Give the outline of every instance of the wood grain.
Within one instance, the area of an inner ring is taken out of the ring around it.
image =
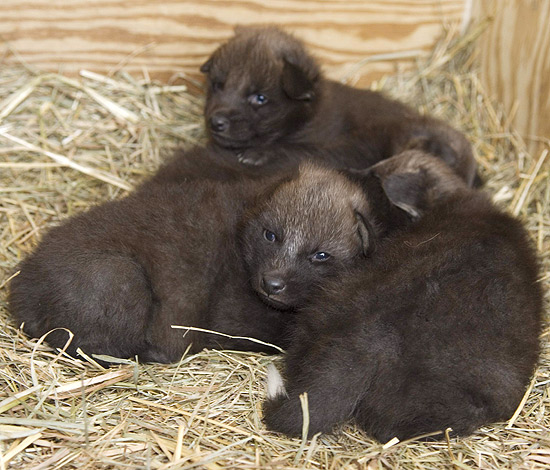
[[[102,73],[114,72],[124,63],[127,71],[140,73],[145,66],[150,75],[165,80],[177,73],[198,74],[198,68],[212,50],[232,34],[234,24],[280,24],[304,40],[322,61],[329,76],[338,79],[349,73],[357,62],[371,55],[412,50],[428,51],[441,34],[445,24],[460,23],[464,0],[244,0],[237,1],[199,0],[2,0],[0,4],[0,40],[7,41],[7,47],[27,63],[42,69],[74,74],[83,68]],[[392,60],[372,62],[361,68],[354,78],[365,84],[385,73],[394,71],[396,64]],[[411,62],[410,58],[401,63]]]
[[[474,15],[480,18],[492,16],[493,20],[488,29],[478,40],[478,46],[480,53],[481,78],[492,98],[503,104],[505,111],[513,117],[512,124],[528,142],[530,151],[538,152],[539,144],[529,136],[540,136],[550,140],[550,2],[545,0],[486,0],[477,2],[474,6]]]

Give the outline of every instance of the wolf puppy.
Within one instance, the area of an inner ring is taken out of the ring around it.
[[[302,429],[300,394],[307,392],[309,409],[309,434],[330,431],[336,424],[352,418],[370,435],[384,443],[395,436],[401,440],[451,427],[456,434],[467,435],[482,425],[510,418],[522,398],[534,370],[539,350],[538,338],[541,331],[542,296],[536,256],[527,233],[519,221],[495,208],[487,196],[468,188],[437,159],[411,151],[380,163],[373,168],[392,202],[408,212],[417,222],[381,241],[374,256],[342,277],[329,283],[315,301],[297,314],[297,322],[285,360],[284,384],[276,369],[270,369],[268,377],[268,398],[264,405],[264,419],[269,429],[299,436]]]
[[[223,167],[212,171],[212,179],[206,178],[200,163],[196,168],[186,167],[186,178],[175,177],[164,169],[126,198],[101,205],[66,221],[46,234],[35,251],[19,265],[20,273],[12,280],[9,301],[12,313],[30,336],[39,337],[51,331],[46,340],[54,347],[65,346],[68,336],[63,328],[73,331],[74,338],[68,350],[74,356],[78,347],[88,354],[104,354],[121,357],[139,356],[144,361],[172,362],[178,360],[190,344],[192,352],[214,347],[274,352],[272,348],[251,341],[198,332],[172,329],[171,325],[193,326],[240,337],[244,336],[283,346],[285,329],[292,317],[288,312],[305,305],[316,285],[348,268],[367,254],[374,239],[384,226],[375,223],[377,209],[365,194],[365,189],[340,173],[304,164],[297,172],[261,180],[232,175],[225,182]],[[203,148],[188,154],[189,161],[207,161],[211,157]],[[389,212],[380,205],[381,215]]]
[[[470,145],[462,134],[441,121],[430,117],[424,117],[402,103],[387,98],[377,92],[357,89],[323,78],[318,65],[299,40],[275,27],[258,28],[237,28],[235,36],[218,48],[202,66],[201,71],[207,74],[208,86],[205,114],[206,125],[211,141],[226,159],[239,159],[244,163],[277,167],[295,163],[294,158],[317,157],[315,149],[322,148],[330,150],[322,156],[330,165],[349,168],[366,168],[407,148],[419,148],[439,156],[471,186],[476,175],[476,166]]]

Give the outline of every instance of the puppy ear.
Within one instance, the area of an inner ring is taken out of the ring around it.
[[[415,172],[394,173],[381,178],[382,187],[386,195],[392,204],[408,213],[415,220],[419,218],[423,215],[425,208],[427,187],[426,186],[426,175],[424,170],[413,171]]]
[[[306,72],[302,68],[290,61],[286,57],[282,59],[284,61],[282,77],[282,87],[289,98],[304,101],[311,101],[314,96],[314,92],[313,81],[308,77]]]
[[[360,238],[362,246],[362,251],[364,256],[368,256],[374,251],[375,245],[375,241],[374,230],[372,226],[368,222],[367,218],[362,215],[359,211],[355,211],[355,215],[358,226],[358,234]]]
[[[202,64],[200,68],[200,72],[207,74],[210,72],[212,66],[213,60],[212,58],[209,58],[207,61]]]

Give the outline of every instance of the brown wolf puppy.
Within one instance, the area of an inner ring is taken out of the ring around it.
[[[186,178],[176,177],[163,169],[147,183],[124,199],[103,204],[66,221],[46,234],[35,251],[19,265],[20,274],[12,280],[9,301],[12,313],[28,334],[36,338],[56,328],[70,329],[76,335],[68,351],[74,355],[78,346],[87,353],[127,357],[138,355],[144,361],[168,362],[178,360],[191,343],[193,352],[208,347],[274,351],[262,344],[210,334],[172,329],[171,325],[193,326],[284,346],[284,331],[292,316],[288,312],[305,304],[317,284],[345,270],[367,254],[374,240],[386,228],[374,218],[390,212],[380,204],[375,207],[364,192],[370,183],[366,178],[363,187],[336,171],[305,165],[295,172],[266,179],[231,176],[224,182],[224,168],[212,169],[213,179],[205,178],[199,163],[194,169],[187,168]],[[67,333],[61,329],[51,332],[47,339],[52,346],[60,347],[66,344]],[[202,148],[188,154],[190,162],[210,161],[208,152]]]
[[[323,78],[318,65],[299,40],[275,27],[237,28],[235,36],[217,49],[201,68],[208,78],[208,86],[205,114],[206,126],[212,143],[227,160],[239,158],[244,163],[277,167],[295,163],[294,158],[317,157],[316,150],[321,147],[329,151],[319,157],[334,166],[349,168],[366,168],[407,148],[418,148],[439,156],[471,186],[475,180],[476,168],[470,144],[462,134],[441,121],[430,117],[424,117],[402,103],[387,98],[377,92],[357,89]]]
[[[336,424],[352,418],[369,434],[384,443],[395,436],[401,440],[451,427],[456,434],[466,435],[482,425],[509,418],[520,402],[537,361],[541,328],[542,295],[536,256],[526,231],[518,220],[495,208],[486,195],[470,189],[436,158],[409,151],[377,165],[372,170],[378,175],[389,198],[417,220],[413,225],[382,240],[372,258],[325,286],[324,292],[297,314],[297,321],[285,360],[284,385],[276,369],[271,368],[268,377],[268,398],[264,406],[264,419],[269,429],[298,436],[302,429],[300,394],[307,392],[309,409],[309,434],[330,431]]]

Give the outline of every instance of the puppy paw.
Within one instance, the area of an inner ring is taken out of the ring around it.
[[[273,399],[281,396],[286,397],[287,393],[285,388],[283,379],[276,367],[272,364],[269,364],[267,368],[267,399]]]
[[[257,166],[261,166],[267,163],[268,159],[268,156],[258,151],[245,151],[237,155],[239,163],[244,165]]]

